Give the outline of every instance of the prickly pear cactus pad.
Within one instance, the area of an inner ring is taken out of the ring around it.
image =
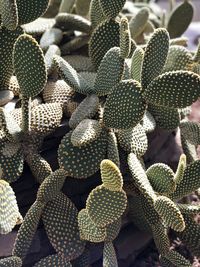
[[[63,193],[59,193],[53,201],[48,202],[44,210],[42,217],[46,232],[51,243],[58,254],[63,258],[70,261],[76,258],[81,255],[85,247],[85,242],[81,240],[79,236],[78,221],[78,212],[75,206]]]
[[[127,129],[135,126],[141,121],[146,109],[146,104],[142,94],[141,84],[134,80],[123,80],[112,88],[111,92],[108,96],[106,102],[104,111],[103,120],[104,123],[107,127],[119,129]]]
[[[99,0],[99,2],[104,14],[109,18],[115,18],[121,10],[123,7],[126,1],[127,0],[111,1],[103,0]]]
[[[17,40],[15,44],[13,53],[14,63],[15,72],[19,83],[21,95],[22,94],[27,97],[33,97],[39,94],[43,89],[46,83],[47,75],[46,67],[45,65],[43,53],[41,49],[35,39],[29,35],[23,33]]]
[[[65,135],[60,144],[58,152],[58,158],[60,167],[65,169],[69,176],[76,178],[86,178],[92,175],[99,170],[100,164],[102,160],[106,157],[107,145],[107,135],[105,131],[102,131],[100,135],[97,139],[90,143],[85,146],[79,147],[74,146],[71,142],[71,138],[72,132]]]
[[[0,262],[1,267],[21,267],[22,265],[22,261],[19,257],[13,256],[3,259],[1,259]]]
[[[119,23],[112,19],[104,21],[101,24],[96,27],[91,36],[89,44],[89,54],[94,65],[97,70],[103,58],[107,51],[113,47],[119,47],[120,45],[120,27]]]
[[[33,21],[42,15],[46,10],[48,6],[49,2],[49,0],[28,0],[30,1],[22,0],[16,0],[18,13],[18,24],[20,25],[28,23]]]
[[[49,267],[53,266],[66,267],[72,267],[71,263],[68,261],[64,259],[59,255],[58,254],[54,254],[49,256],[48,256],[42,259],[37,263],[33,266],[36,267]]]
[[[192,72],[186,71],[173,71],[171,72],[167,72],[159,76],[151,82],[147,88],[144,93],[145,98],[147,101],[156,105],[163,106],[171,108],[184,108],[190,105],[197,100],[200,95],[200,76]]]
[[[0,180],[0,234],[6,234],[12,231],[16,224],[20,224],[22,221],[23,220],[18,208],[15,195],[14,192],[11,187],[6,181],[2,180]],[[1,265],[1,261],[0,263]]]
[[[14,31],[11,31],[5,28],[6,27],[1,27],[0,30],[0,48],[1,46],[0,55],[0,63],[1,61],[0,70],[0,86],[1,90],[3,90],[8,89],[9,83],[11,77],[13,72],[12,55],[13,47],[15,42],[19,35],[23,33],[23,31],[21,27],[17,27]],[[6,39],[6,43],[5,41]]]
[[[0,1],[1,15],[2,25],[8,29],[9,30],[15,30],[18,24],[18,13],[17,9],[16,0],[9,0],[3,1],[5,0],[1,1],[3,0]]]

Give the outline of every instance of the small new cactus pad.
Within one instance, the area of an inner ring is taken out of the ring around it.
[[[187,162],[186,161],[186,155],[184,154],[183,153],[180,157],[178,165],[174,178],[176,184],[178,184],[182,181],[184,174],[184,170],[185,172]]]
[[[86,206],[86,208],[88,211],[89,216],[94,223],[98,226],[100,227],[104,227],[109,224],[110,224],[120,218],[126,209],[127,201],[126,193],[122,190],[118,191],[112,191],[106,188],[102,185],[100,185],[91,191],[87,199]]]
[[[71,142],[73,146],[75,146],[79,147],[84,146],[92,142],[98,138],[101,132],[102,128],[99,122],[95,120],[89,119],[85,119],[79,123],[77,127],[73,130],[71,137]]]
[[[149,104],[148,107],[149,112],[152,114],[156,122],[156,126],[159,128],[160,128],[168,130],[172,130],[178,127],[180,123],[180,115],[178,111],[178,109],[165,107]]]
[[[192,5],[188,0],[184,0],[182,3],[173,10],[168,20],[167,29],[169,33],[171,38],[173,38],[180,37],[186,30],[190,24],[193,18],[194,9]]]
[[[74,31],[78,31],[88,33],[91,31],[91,25],[90,21],[85,18],[81,16],[72,14],[64,13],[59,13],[56,17],[56,22],[55,27],[62,29],[64,31],[69,31],[67,30]]]
[[[41,49],[35,39],[29,35],[25,34],[19,36],[15,44],[13,53],[15,73],[20,87],[21,94],[27,97],[33,97],[39,94],[43,89],[45,85],[47,77],[47,73],[42,50]]]
[[[1,61],[0,70],[0,86],[1,90],[3,90],[8,89],[9,83],[11,77],[13,72],[12,55],[13,47],[15,42],[19,35],[23,33],[23,31],[21,27],[17,27],[14,31],[11,31],[5,28],[6,27],[1,27],[0,30],[0,48],[1,46],[0,55],[0,63]],[[5,41],[6,39],[6,43]]]
[[[99,2],[104,14],[105,14],[107,18],[115,18],[121,10],[123,7],[126,1],[127,0],[122,0],[114,1],[116,0],[111,1],[103,0],[99,0]]]
[[[200,124],[196,122],[188,121],[182,121],[180,124],[181,133],[187,141],[188,140],[191,144],[195,145],[199,145],[200,143]]]
[[[118,47],[113,47],[105,54],[98,69],[97,74],[95,81],[94,88],[94,93],[98,95],[99,96],[101,96],[109,94],[113,86],[114,86],[121,80],[124,68],[124,60],[121,58],[120,53],[120,48]]]
[[[119,129],[127,129],[136,126],[138,122],[140,122],[144,114],[146,108],[146,104],[142,96],[142,92],[141,86],[137,81],[131,80],[123,80],[112,88],[111,92],[108,96],[106,102],[104,111],[103,120],[104,123],[107,127]]]
[[[34,267],[50,267],[54,266],[65,267],[72,267],[71,263],[65,259],[63,259],[60,255],[56,254],[55,254],[48,256],[42,259],[33,266]]]
[[[34,235],[38,226],[44,206],[44,204],[40,202],[37,201],[33,203],[33,204],[26,214],[26,215],[22,224],[18,232],[17,237],[15,241],[13,252],[13,255],[16,256],[21,257],[19,258],[24,259],[29,249]]]
[[[66,176],[66,172],[62,169],[58,169],[47,177],[45,179],[38,190],[37,195],[37,200],[46,204],[49,201],[53,200],[60,191],[65,181]]]
[[[152,165],[147,169],[146,173],[149,180],[152,186],[155,191],[162,194],[162,193],[169,194],[175,191],[176,184],[174,179],[174,175],[175,175],[172,169],[167,165],[163,163],[157,163]]]
[[[51,175],[52,171],[51,167],[47,161],[38,154],[32,154],[30,159],[28,161],[29,166],[33,175],[39,183],[42,183],[47,176]]]
[[[163,73],[166,72],[180,70],[191,70],[192,66],[192,55],[188,50],[188,49],[182,46],[174,45],[172,46],[170,46],[168,55],[167,60],[164,67],[162,71]]]
[[[7,29],[12,31],[16,29],[18,24],[18,14],[16,0],[0,0],[1,16],[2,25],[7,28]]]
[[[59,56],[54,56],[54,63],[57,69],[59,74],[63,80],[77,92],[83,94],[88,94],[92,93],[92,89],[85,79],[81,77],[73,67],[62,58]]]
[[[90,14],[90,20],[92,24],[92,28],[96,28],[96,26],[100,24],[102,21],[106,19],[106,16],[104,14],[100,4],[99,0],[91,0],[90,7],[89,16]]]
[[[97,70],[104,56],[109,49],[113,47],[119,47],[120,45],[120,27],[119,23],[112,19],[104,21],[101,24],[96,27],[91,36],[91,38],[89,44],[89,54],[94,65]]]
[[[128,156],[128,163],[129,167],[133,180],[133,181],[136,186],[147,199],[149,202],[149,203],[153,204],[156,198],[156,195],[151,185],[143,168],[140,162],[134,153],[130,153]]]
[[[37,133],[42,133],[47,134],[57,128],[60,124],[62,116],[62,109],[60,104],[58,103],[45,103],[47,104],[42,104],[37,106],[32,109],[31,114],[31,131]]]
[[[197,100],[200,95],[200,76],[192,72],[186,71],[173,71],[171,72],[167,72],[159,76],[152,81],[146,89],[144,93],[145,99],[149,102],[159,106],[163,106],[171,108],[182,108],[186,107],[190,105]]]
[[[0,266],[3,267],[22,267],[22,261],[19,257],[13,256],[6,258],[0,260]]]
[[[119,169],[111,160],[106,159],[102,161],[100,167],[101,173],[101,177],[103,184],[104,187],[112,191],[120,191],[122,190],[123,182],[123,178],[121,173]]]
[[[12,143],[5,140],[1,139],[0,146],[0,164],[3,172],[3,176],[6,181],[10,183],[16,181],[22,173],[23,170],[24,160],[23,156],[22,151],[18,143]]]
[[[48,202],[43,212],[42,218],[45,228],[46,232],[51,243],[54,248],[59,255],[67,260],[72,260],[76,258],[81,255],[84,249],[85,245],[84,241],[80,240],[79,234],[78,223],[78,212],[75,206],[63,193],[59,193],[53,201]]]
[[[200,174],[200,160],[197,160],[195,161],[186,167],[183,177],[180,183],[177,185],[176,190],[171,196],[174,199],[179,199],[191,193],[196,190],[200,187],[200,178],[199,180]]]
[[[69,126],[72,128],[76,128],[81,121],[85,119],[89,119],[93,117],[96,113],[98,111],[99,105],[99,98],[94,94],[87,96],[80,104],[76,110],[73,113],[69,121]]]
[[[80,147],[76,147],[72,145],[71,140],[71,132],[66,134],[63,138],[59,147],[58,154],[58,158],[60,167],[65,169],[69,176],[76,178],[84,178],[88,177],[92,175],[99,170],[100,164],[102,160],[106,157],[107,143],[107,134],[103,130],[100,135],[97,139],[85,146]]]
[[[118,148],[117,139],[115,134],[112,130],[108,132],[108,139],[107,154],[107,158],[113,162],[119,167],[120,165],[119,153]]]
[[[184,216],[186,227],[183,232],[176,232],[176,235],[182,240],[195,256],[200,257],[200,242],[199,244],[200,236],[200,225],[196,223],[192,217],[186,214]]]
[[[144,50],[142,48],[138,47],[134,52],[132,56],[131,63],[131,78],[139,82],[141,81],[141,77],[142,65],[144,54]]]
[[[165,28],[159,28],[155,30],[148,43],[145,51],[144,56],[142,67],[141,79],[142,85],[143,90],[146,90],[147,87],[153,80],[155,78],[161,73],[166,61],[168,53],[169,45],[169,35]]]
[[[184,230],[185,228],[185,224],[184,219],[180,211],[173,201],[168,198],[169,197],[162,196],[158,196],[154,204],[154,207],[155,209],[164,221],[166,224],[166,225],[170,227],[176,231],[180,232]]]
[[[63,34],[61,30],[56,28],[52,28],[47,30],[46,30],[44,34],[42,36],[40,40],[40,46],[43,50],[47,50],[48,49],[50,45],[57,44],[59,44],[61,41],[63,37]]]
[[[76,10],[77,14],[81,15],[82,16],[86,16],[88,15],[90,6],[91,0],[76,0],[75,3]]]
[[[18,24],[20,25],[28,23],[33,21],[39,17],[43,15],[47,8],[49,3],[49,0],[28,0],[30,1],[22,0],[16,0],[18,13]]]
[[[156,122],[154,118],[151,113],[147,110],[146,111],[143,118],[141,122],[141,124],[143,127],[143,128],[147,134],[148,133],[154,131],[156,127]]]
[[[119,131],[117,136],[118,136],[119,143],[123,149],[129,153],[133,152],[134,153],[139,157],[143,156],[147,150],[148,144],[147,136],[143,127],[141,124],[137,124],[135,127],[125,130],[121,130]]]
[[[131,37],[129,28],[128,19],[126,17],[122,17],[120,24],[120,54],[123,59],[128,58],[129,55],[131,50]]]
[[[146,7],[144,7],[140,9],[136,15],[132,18],[131,19],[129,23],[130,30],[131,36],[134,39],[140,35],[145,29],[149,16],[149,9]]]
[[[83,240],[85,240],[96,243],[102,242],[105,240],[106,236],[106,228],[100,227],[97,226],[91,219],[88,214],[88,213],[87,209],[83,209],[79,212],[78,217],[78,223],[80,234],[80,238]]]
[[[18,208],[16,199],[15,194],[13,190],[9,184],[5,181],[4,180],[0,180],[0,234],[6,234],[12,231],[16,224],[20,224],[23,220]],[[0,261],[0,265],[1,267],[1,263]]]
[[[118,267],[117,257],[116,254],[115,249],[112,243],[113,242],[106,242],[104,243],[103,256],[103,267]]]

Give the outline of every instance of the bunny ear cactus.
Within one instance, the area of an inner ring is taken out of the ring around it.
[[[187,141],[189,141],[191,144],[196,146],[200,144],[200,127],[199,123],[190,121],[183,121],[180,123],[180,127],[181,133]]]
[[[16,0],[5,0],[7,1],[1,0],[0,2],[0,6],[1,12],[0,10],[1,15],[2,25],[9,30],[12,31],[16,29],[18,25],[18,13]]]
[[[128,21],[129,20],[125,17],[121,19],[120,26],[120,54],[123,59],[128,58],[129,55],[131,51],[131,36]]]
[[[89,14],[90,19],[92,26],[93,29],[107,18],[106,17],[104,14],[101,6],[99,0],[91,0]]]
[[[58,254],[54,254],[49,256],[48,256],[42,259],[37,263],[33,266],[36,267],[49,267],[53,266],[66,267],[72,267],[71,263],[68,261],[64,259],[59,255]]]
[[[141,81],[142,64],[143,63],[144,51],[142,48],[138,47],[137,47],[134,52],[131,59],[131,78],[139,82]]]
[[[19,257],[13,256],[3,259],[1,259],[0,262],[1,267],[22,267],[22,261]]]
[[[18,224],[22,223],[22,219],[23,220],[18,208],[14,191],[13,190],[9,184],[5,181],[4,180],[0,180],[0,234],[6,234],[12,231],[16,224]],[[1,261],[0,264],[1,266]]]
[[[103,0],[99,0],[99,2],[104,14],[105,14],[107,18],[114,18],[116,17],[123,7],[126,1],[127,0],[115,0],[109,1]]]
[[[103,267],[118,267],[117,258],[115,250],[113,245],[112,242],[106,242],[104,243],[103,256]]]

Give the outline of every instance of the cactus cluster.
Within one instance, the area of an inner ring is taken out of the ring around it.
[[[118,267],[114,241],[120,231],[124,217],[128,215],[136,227],[151,234],[158,250],[162,266],[191,266],[190,262],[170,246],[169,231],[173,231],[186,245],[195,256],[200,257],[200,226],[194,221],[194,216],[200,212],[200,206],[182,202],[183,198],[200,188],[200,162],[195,151],[200,143],[200,123],[189,121],[190,106],[200,97],[200,44],[194,54],[185,47],[186,40],[182,36],[193,18],[193,6],[189,0],[184,0],[179,6],[173,6],[170,14],[161,18],[154,11],[150,1],[139,1],[143,3],[131,3],[135,14],[129,12],[126,0],[93,0],[89,1],[77,0],[61,0],[56,17],[50,15],[49,1],[0,0],[0,91],[11,91],[18,101],[12,111],[4,107],[0,107],[0,166],[2,171],[0,183],[0,234],[11,232],[16,224],[21,224],[14,246],[12,256],[8,258],[0,260],[0,266],[22,266],[40,221],[42,221],[49,240],[56,253],[40,260],[33,266],[74,266],[85,267],[89,266],[88,243],[103,243],[103,267]],[[165,163],[155,163],[147,167],[144,156],[148,148],[148,136],[156,127],[169,131],[179,128],[183,152],[180,158],[176,171]],[[22,174],[25,161],[29,165],[31,172],[40,185],[34,202],[22,220],[14,193],[11,186]],[[79,211],[69,197],[62,192],[63,186],[68,177],[76,179],[88,179],[99,171],[101,175],[101,184],[92,189],[88,196],[84,207]],[[58,127],[66,121],[70,130],[63,136],[57,151],[58,168],[54,171],[51,165],[41,156],[41,147],[45,142],[45,138],[55,131]],[[128,174],[124,177],[124,164]]]

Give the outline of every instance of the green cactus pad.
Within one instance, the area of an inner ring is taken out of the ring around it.
[[[1,61],[0,70],[0,86],[1,90],[3,90],[8,89],[9,83],[11,77],[13,72],[12,55],[14,44],[19,35],[23,33],[23,31],[21,27],[17,27],[14,31],[7,30],[5,27],[1,27],[0,30],[0,45],[1,49],[0,54],[0,63]]]
[[[91,25],[90,21],[85,18],[81,16],[72,14],[64,13],[59,13],[56,17],[56,22],[55,27],[59,28],[64,31],[78,31],[88,33],[90,33],[91,29]]]
[[[132,128],[125,130],[120,130],[118,133],[118,137],[119,143],[123,149],[129,153],[133,152],[134,153],[139,157],[143,156],[147,150],[148,144],[147,136],[143,127],[141,124],[137,124],[134,128]]]
[[[131,35],[132,38],[134,39],[140,35],[145,29],[149,16],[150,13],[148,8],[146,7],[142,7],[134,17],[130,20],[129,24]]]
[[[106,18],[115,18],[121,10],[123,7],[126,1],[125,0],[111,1],[103,0],[99,0],[99,2],[104,14],[108,17]]]
[[[66,134],[62,140],[58,152],[58,158],[60,167],[65,169],[69,176],[76,178],[86,178],[92,175],[99,170],[100,164],[102,160],[106,157],[107,141],[107,135],[103,130],[100,136],[94,141],[86,146],[80,147],[76,147],[72,145],[71,140],[71,132]]]
[[[186,155],[184,154],[183,153],[180,157],[178,165],[174,178],[175,183],[178,184],[182,181],[184,174],[185,169],[187,164],[186,159]]]
[[[161,75],[154,79],[147,88],[144,93],[145,98],[147,101],[156,105],[163,106],[171,108],[182,108],[186,107],[190,105],[197,100],[200,95],[200,76],[192,72],[184,71],[171,71],[173,72],[168,72]]]
[[[22,221],[23,220],[18,208],[16,199],[15,194],[13,190],[9,184],[5,181],[4,180],[0,180],[0,234],[6,234],[12,231],[16,224],[20,224]]]
[[[187,141],[189,141],[192,145],[196,145],[195,146],[200,144],[200,124],[197,122],[187,121],[183,121],[180,123],[180,127],[181,133]]]
[[[144,114],[146,107],[145,101],[142,96],[140,84],[136,81],[132,80],[124,80],[112,88],[111,92],[108,96],[106,102],[104,111],[103,120],[106,126],[111,128],[122,129],[127,129],[136,126],[138,122],[140,122]]]
[[[117,219],[121,217],[125,210],[126,209],[127,201],[126,193],[123,190],[119,191],[112,191],[106,188],[102,185],[100,185],[91,191],[88,197],[86,204],[86,208],[91,219],[96,225],[100,227],[104,227],[109,224],[113,222]]]
[[[106,19],[106,16],[104,14],[99,2],[99,0],[91,0],[90,7],[89,15],[91,23],[92,23],[92,27],[93,29],[97,27],[96,26],[100,24],[102,21]]]
[[[143,60],[141,77],[142,87],[145,92],[148,85],[161,73],[166,61],[168,53],[169,45],[169,36],[167,31],[163,28],[159,28],[155,30],[148,43],[144,54],[144,58]]]
[[[99,122],[95,120],[89,119],[85,119],[79,123],[77,127],[73,130],[71,137],[71,142],[73,146],[75,146],[79,147],[84,146],[92,142],[98,138],[101,132],[102,128]]]
[[[18,24],[18,14],[16,0],[2,0],[0,1],[1,13],[1,17],[2,25],[7,28],[7,29],[12,31],[16,29]]]
[[[41,217],[44,206],[44,204],[40,202],[37,201],[33,203],[33,204],[26,214],[26,215],[22,224],[18,232],[17,237],[15,241],[13,252],[13,255],[16,256],[21,257],[19,258],[24,259],[30,247],[33,237],[35,233]]]
[[[72,129],[77,127],[80,122],[85,119],[89,119],[93,117],[96,113],[98,111],[99,105],[99,99],[96,95],[92,94],[92,95],[87,96],[80,104],[76,110],[73,113],[69,121],[69,125]]]
[[[161,194],[169,194],[175,191],[176,185],[174,178],[174,174],[175,175],[172,169],[167,165],[163,163],[157,163],[152,165],[147,169],[146,173],[149,180],[152,186],[155,191]]]
[[[156,198],[157,198],[155,193],[151,185],[143,168],[140,162],[134,153],[130,153],[128,156],[128,163],[129,167],[133,180],[133,181],[136,186],[140,191],[147,199],[149,202],[149,203],[153,204]]]
[[[80,238],[83,240],[85,240],[96,243],[102,242],[105,240],[106,236],[106,229],[102,227],[98,227],[91,219],[88,214],[88,213],[87,209],[83,209],[79,212],[78,217],[78,223],[80,234]]]
[[[156,222],[155,220],[155,225],[151,225],[153,236],[154,241],[158,250],[161,255],[164,255],[168,253],[170,248],[170,243],[169,236],[168,238],[166,227],[160,222]]]
[[[72,267],[71,263],[68,261],[64,259],[59,255],[58,254],[55,254],[48,256],[42,259],[33,266],[34,267],[50,267],[54,266],[65,267]]]
[[[115,240],[115,237],[116,239],[119,233],[121,228],[122,222],[121,218],[119,218],[119,219],[110,224],[106,226],[106,235],[105,242],[111,242]]]
[[[147,110],[146,111],[143,118],[141,122],[141,124],[146,133],[153,132],[155,130],[156,126],[156,122],[154,118],[151,113]]]
[[[53,200],[60,191],[61,190],[66,178],[66,173],[64,170],[60,169],[58,169],[47,177],[45,179],[38,190],[37,195],[37,200],[46,204],[48,202]]]
[[[60,56],[61,54],[60,48],[56,45],[52,44],[54,45],[50,45],[48,49],[45,54],[44,58],[47,70],[48,75],[49,75],[53,72],[54,68],[53,61],[54,56],[56,55]]]
[[[191,144],[188,140],[186,140],[184,136],[181,133],[181,143],[183,151],[186,156],[186,160],[187,164],[189,164],[193,162],[198,159],[196,148],[196,146]]]
[[[12,143],[5,140],[1,139],[0,146],[0,163],[3,173],[3,177],[6,181],[10,183],[16,181],[22,173],[24,164],[24,160],[23,156],[22,151],[18,143]]]
[[[185,196],[190,194],[194,191],[198,189],[200,186],[200,178],[199,180],[200,174],[200,160],[197,160],[195,161],[186,167],[183,177],[181,181],[177,186],[176,191],[170,196],[175,199],[179,199]]]
[[[81,77],[73,67],[62,58],[61,57],[56,55],[55,57],[54,55],[54,63],[57,69],[59,74],[63,80],[77,92],[83,94],[88,94],[92,93],[92,89],[85,79]]]
[[[48,6],[49,2],[49,0],[41,0],[43,1],[37,0],[30,0],[28,1],[24,0],[16,0],[18,12],[18,17],[19,21],[18,24],[20,25],[28,23],[33,21],[38,18],[44,14]]]
[[[185,224],[184,219],[180,211],[173,201],[172,201],[167,197],[163,196],[159,196],[156,200],[154,204],[154,207],[155,209],[168,226],[175,230],[179,232],[183,231],[185,228]]]
[[[109,94],[113,86],[115,86],[121,80],[124,68],[124,60],[121,58],[120,53],[120,48],[116,47],[113,47],[105,54],[98,69],[97,74],[95,81],[94,88],[94,93],[98,95],[99,96],[101,96]]]
[[[100,166],[101,172],[101,177],[103,184],[104,187],[112,191],[121,191],[123,186],[123,178],[121,173],[118,167],[110,160],[106,160],[108,159],[102,161]]]
[[[120,164],[119,154],[117,140],[115,133],[113,131],[109,131],[108,134],[108,140],[107,155],[108,159],[115,163],[119,168]]]
[[[99,25],[96,28],[93,32],[89,43],[89,54],[93,64],[94,65],[97,70],[103,58],[107,51],[111,49],[113,47],[119,47],[120,43],[120,27],[119,23],[112,19],[103,22]]]
[[[178,266],[185,267],[192,267],[192,266],[189,261],[185,259],[182,255],[177,252],[173,250],[171,250],[165,255],[164,255],[166,259],[172,263],[174,265],[178,267]]]
[[[81,240],[79,236],[78,221],[78,212],[75,206],[63,193],[59,193],[53,201],[48,202],[43,212],[42,218],[45,228],[46,232],[51,243],[54,248],[59,255],[67,260],[72,260],[76,258],[81,255],[83,251],[85,246],[85,242]]]
[[[132,56],[131,63],[131,78],[139,82],[141,81],[141,77],[142,65],[144,54],[144,50],[142,48],[138,47],[134,52]]]
[[[60,104],[58,103],[45,103],[47,104],[42,104],[37,106],[32,109],[31,116],[31,131],[35,133],[42,133],[47,134],[51,132],[57,128],[60,124],[62,117],[62,109]]]
[[[47,161],[38,154],[32,154],[30,160],[28,162],[30,168],[32,173],[38,182],[41,183],[45,180],[44,179],[50,175],[51,175],[52,171],[51,167]]]
[[[164,67],[162,71],[163,73],[166,72],[180,70],[191,70],[192,66],[192,55],[185,47],[176,45],[172,45],[174,46],[170,46],[168,55],[167,60]]]
[[[123,59],[128,58],[129,55],[131,51],[131,38],[130,31],[129,27],[128,20],[126,17],[122,17],[120,24],[120,54]]]
[[[198,205],[192,204],[188,204],[176,203],[177,206],[183,215],[183,216],[187,215],[191,216],[192,215],[197,215],[200,211],[200,205],[196,204]]]
[[[176,234],[186,245],[196,257],[200,257],[200,242],[199,244],[200,236],[200,225],[196,223],[192,217],[188,215],[184,215],[184,219],[186,224],[186,227],[184,231],[178,233],[177,231]]]
[[[180,115],[178,109],[173,108],[163,107],[151,104],[149,104],[148,107],[149,112],[152,114],[156,122],[156,126],[159,128],[165,129],[168,130],[172,130],[178,127],[180,123]]]
[[[113,242],[106,242],[104,243],[103,256],[103,266],[108,267],[118,267],[117,257],[116,254],[115,249],[112,243]]]
[[[35,39],[29,35],[23,34],[17,40],[14,46],[13,56],[15,72],[20,88],[21,94],[27,97],[33,97],[39,94],[43,89],[45,85],[47,77],[47,73],[42,50],[41,49]]]
[[[22,261],[19,257],[13,256],[6,258],[0,260],[0,266],[3,267],[22,267]]]
[[[169,33],[171,38],[173,38],[180,37],[186,30],[190,24],[193,18],[194,9],[191,3],[187,0],[184,1],[172,11],[168,20],[167,29]]]

